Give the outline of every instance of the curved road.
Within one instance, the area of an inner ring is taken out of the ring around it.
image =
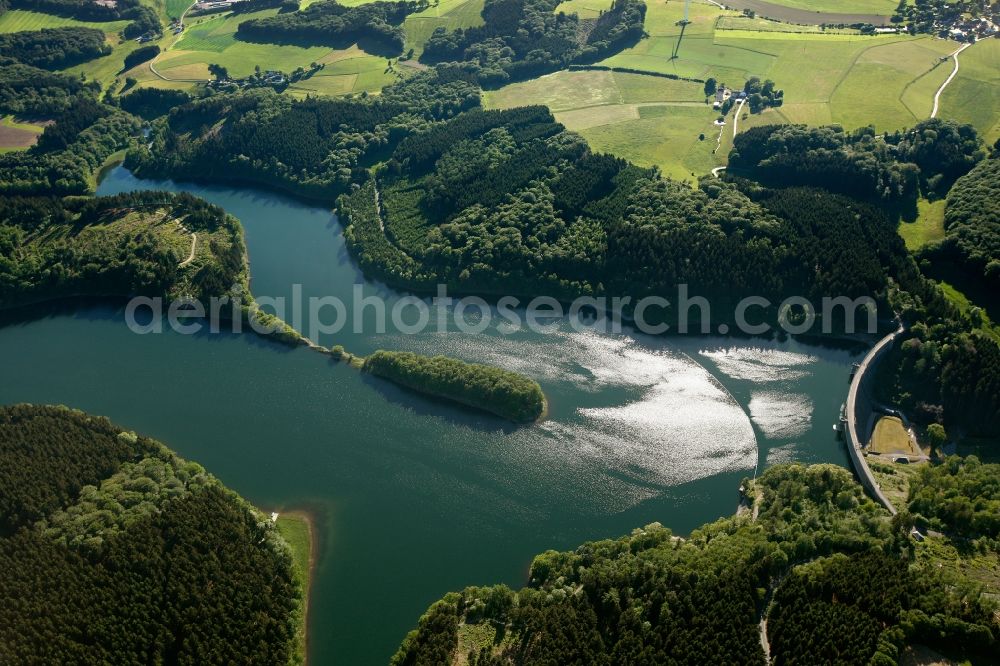
[[[192,231],[192,242],[190,254],[187,259],[179,263],[178,267],[183,268],[190,264],[194,260],[196,252],[197,244],[197,234]]]
[[[852,379],[848,396],[845,415],[847,423],[848,452],[856,473],[864,488],[894,516],[898,511],[884,494],[875,479],[866,461],[857,429],[857,396],[866,373],[874,366],[881,354],[889,348],[898,335],[905,331],[904,327],[901,323],[899,328],[879,341],[868,353],[857,368]]]
[[[735,111],[733,122],[733,136],[735,139],[738,129],[738,125],[739,115],[746,101],[746,98],[740,100],[738,105]]]
[[[167,81],[188,82],[199,83],[204,82],[204,79],[181,79],[171,78],[164,75],[155,68],[155,62],[168,50],[178,43],[184,36],[185,27],[181,33],[174,35],[173,41],[149,62],[149,69],[153,74],[162,80]],[[186,26],[185,21],[187,14],[193,9],[196,2],[192,2],[184,11],[179,18],[180,23]]]
[[[947,79],[944,81],[935,94],[934,99],[933,108],[929,118],[936,118],[939,108],[939,100],[942,93],[958,73],[959,69],[959,64],[958,55],[967,48],[973,44],[967,42],[950,55],[954,61],[954,69]]]

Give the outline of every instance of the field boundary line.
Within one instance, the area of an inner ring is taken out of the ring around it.
[[[860,58],[871,49],[883,47],[910,40],[904,38],[902,39],[895,39],[882,44],[874,44],[865,48],[858,52],[832,89],[826,103],[832,103],[832,99],[835,95],[839,88],[850,74]]]

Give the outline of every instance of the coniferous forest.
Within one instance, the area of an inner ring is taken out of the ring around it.
[[[122,157],[136,176],[259,185],[336,207],[349,255],[366,275],[396,289],[426,294],[441,283],[454,292],[495,296],[675,297],[678,284],[712,301],[713,324],[730,322],[736,301],[747,296],[872,298],[880,333],[904,329],[877,369],[875,401],[903,411],[915,431],[973,439],[992,457],[1000,434],[1000,310],[1000,162],[970,125],[935,118],[889,133],[870,127],[755,125],[735,135],[726,173],[686,183],[593,148],[544,106],[486,110],[482,90],[566,69],[588,67],[641,41],[648,6],[641,0],[615,0],[594,19],[558,11],[558,0],[485,0],[480,26],[434,29],[410,73],[375,95],[297,98],[264,88],[225,92],[203,84],[180,90],[101,84],[60,70],[107,56],[104,31],[76,26],[0,35],[0,115],[38,121],[37,144],[0,155],[0,310],[63,297],[190,296],[203,299],[249,289],[247,255],[239,223],[221,209],[190,195],[149,192],[93,197],[99,172]],[[1000,635],[996,574],[1000,544],[1000,467],[934,450],[935,461],[906,475],[893,517],[868,498],[846,469],[830,465],[774,465],[741,484],[742,510],[680,538],[659,524],[533,558],[524,587],[469,587],[433,603],[398,647],[393,664],[872,664],[901,664],[906,648],[918,642],[973,664],[996,657]],[[0,406],[0,663],[296,663],[304,604],[288,548],[271,523],[202,468],[106,420],[59,407]],[[425,1],[382,1],[350,7],[328,0],[307,5],[252,0],[235,12],[280,8],[273,16],[242,21],[236,40],[303,47],[360,45],[377,55],[402,56],[407,16],[430,8]],[[355,366],[406,387],[487,410],[526,425],[543,416],[547,402],[538,383],[516,373],[441,357],[379,350]],[[120,40],[161,33],[159,11],[136,0],[0,0],[0,6],[95,22],[124,21]],[[943,201],[943,237],[909,251],[897,230],[925,205]],[[751,110],[784,102],[772,83],[753,77]],[[242,315],[277,324],[277,339],[300,345],[301,334],[257,309],[250,296]],[[816,319],[838,337],[863,324],[833,312]],[[122,63],[129,69],[159,56],[159,44],[133,48]],[[645,317],[678,330],[678,311],[667,305]],[[769,324],[781,315],[774,304],[757,312]]]
[[[105,419],[62,408],[21,405],[0,409],[0,568],[4,572],[0,586],[0,660],[4,663],[208,663],[291,664],[295,653],[294,637],[303,610],[289,549],[269,520],[193,462],[183,461],[157,442],[121,429]]]

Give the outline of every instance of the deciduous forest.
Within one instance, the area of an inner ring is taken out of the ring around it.
[[[965,656],[987,655],[995,648],[998,626],[992,615],[994,607],[972,582],[953,579],[911,548],[906,516],[892,521],[866,496],[847,470],[831,466],[782,465],[770,468],[755,482],[761,512],[755,521],[747,513],[705,525],[683,540],[656,523],[619,539],[585,543],[572,552],[547,551],[533,559],[527,586],[516,592],[504,586],[467,588],[433,603],[392,659],[393,665],[446,663],[461,655],[471,664],[525,664],[578,662],[592,664],[764,664],[759,619],[766,616],[771,664],[894,663],[904,645],[915,640],[962,651]],[[928,474],[928,484],[937,486],[944,478]]]

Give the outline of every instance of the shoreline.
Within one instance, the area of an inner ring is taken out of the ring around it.
[[[300,506],[296,508],[286,509],[271,509],[259,508],[270,521],[272,514],[277,514],[276,520],[271,521],[275,528],[281,533],[277,522],[283,519],[297,521],[305,524],[309,543],[309,550],[306,570],[301,572],[305,579],[302,586],[303,595],[302,610],[302,650],[303,664],[308,664],[310,660],[310,639],[309,622],[316,568],[319,557],[319,547],[318,530],[316,524],[316,516],[313,511]],[[283,534],[283,539],[288,543]]]

